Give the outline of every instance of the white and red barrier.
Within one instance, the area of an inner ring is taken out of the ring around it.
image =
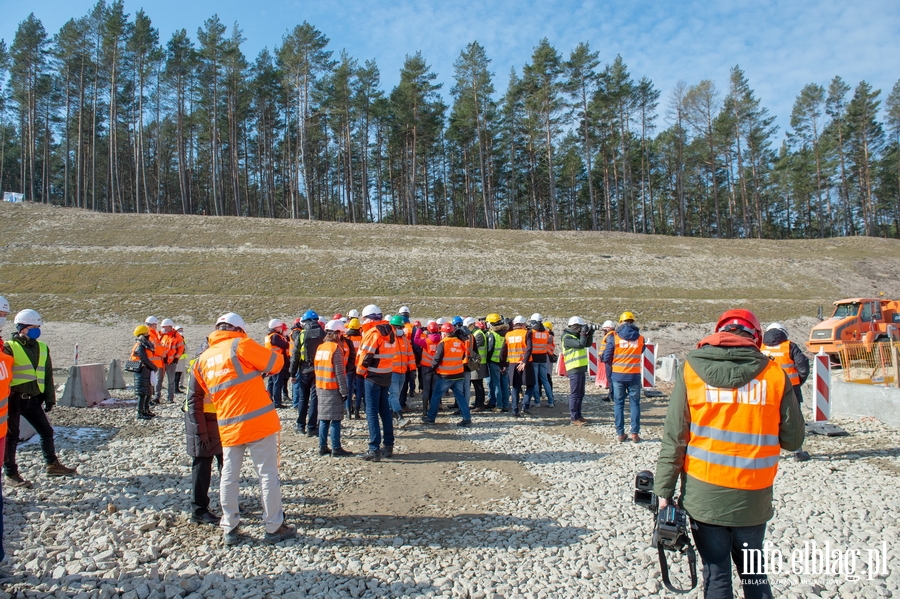
[[[830,390],[831,385],[830,362],[830,356],[820,349],[820,352],[814,356],[813,369],[813,386],[814,390],[813,413],[813,422],[824,422],[829,420],[831,411]]]
[[[651,388],[655,387],[656,355],[657,351],[656,344],[650,343],[645,343],[643,351],[641,373],[642,371],[642,388]]]
[[[588,377],[596,377],[600,363],[599,359],[597,342],[595,340],[588,349]]]

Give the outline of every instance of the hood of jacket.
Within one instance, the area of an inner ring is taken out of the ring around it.
[[[788,340],[788,338],[785,332],[779,329],[772,329],[765,332],[763,338],[763,344],[770,346],[778,345]]]
[[[547,330],[546,329],[543,324],[542,322],[537,322],[529,328],[531,328],[531,330],[542,332]]]
[[[746,384],[760,373],[770,361],[768,357],[763,354],[747,339],[745,344],[705,344],[687,355],[687,361],[700,378],[710,386],[725,388],[737,388]],[[713,343],[720,343],[723,339],[717,335],[706,338]],[[738,336],[729,334],[729,338]]]
[[[639,328],[633,324],[625,322],[619,325],[615,331],[619,338],[629,341],[637,340],[640,335]]]
[[[209,346],[212,346],[236,338],[246,338],[247,334],[243,332],[237,331],[216,330],[208,335]]]

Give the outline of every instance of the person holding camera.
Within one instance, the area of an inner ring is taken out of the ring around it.
[[[654,488],[661,511],[672,502],[678,479],[682,477],[681,505],[691,518],[694,541],[702,560],[704,596],[708,599],[732,598],[731,561],[738,569],[745,597],[749,599],[773,596],[761,564],[744,564],[743,555],[760,555],[754,550],[761,550],[767,523],[773,516],[773,487],[781,449],[793,451],[800,447],[804,437],[804,422],[787,376],[781,367],[759,351],[763,333],[758,320],[750,310],[735,309],[726,311],[717,322],[715,333],[701,340],[679,370],[669,404],[655,478]]]
[[[586,379],[588,367],[588,357],[587,348],[591,346],[595,328],[576,315],[569,319],[562,338],[563,357],[566,369],[566,374],[570,384],[570,398],[569,402],[570,414],[570,424],[576,426],[583,426],[589,422],[582,416],[581,409],[585,393]]]

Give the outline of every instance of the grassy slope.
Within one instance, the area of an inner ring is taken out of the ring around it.
[[[764,320],[815,314],[815,308],[839,298],[883,292],[900,298],[897,270],[900,241],[871,238],[851,238],[801,241],[717,240],[609,233],[509,231],[190,216],[100,214],[80,210],[0,203],[0,234],[4,243],[0,268],[0,294],[43,311],[48,318],[81,321],[136,319],[156,311],[184,321],[207,321],[225,310],[236,310],[249,320],[267,319],[271,314],[296,314],[310,306],[325,314],[376,301],[389,311],[406,302],[417,315],[500,312],[509,315],[538,311],[560,318],[575,312],[595,320],[609,317],[624,309],[634,310],[643,321],[711,322],[723,308],[738,304],[754,308]]]

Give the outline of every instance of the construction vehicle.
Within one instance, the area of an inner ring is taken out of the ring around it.
[[[869,350],[875,342],[900,340],[900,300],[889,300],[877,298],[851,298],[834,302],[835,309],[831,317],[824,320],[812,328],[809,340],[806,344],[807,349],[814,354],[821,350],[835,357],[844,343],[864,343]]]

